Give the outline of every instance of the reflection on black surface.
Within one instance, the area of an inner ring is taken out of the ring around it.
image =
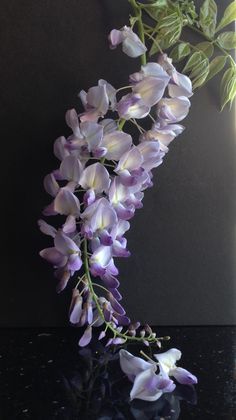
[[[185,400],[191,404],[196,404],[196,393],[193,387],[178,385],[173,393],[164,395],[155,402],[148,402],[137,400],[130,402],[129,397],[131,384],[120,369],[118,351],[105,350],[100,342],[92,343],[90,347],[79,349],[76,337],[63,338],[54,333],[50,334],[41,333],[22,336],[18,333],[1,347],[1,356],[5,362],[1,372],[2,383],[1,400],[1,420],[28,419],[39,420],[58,419],[93,419],[104,420],[113,419],[117,420],[126,419],[148,420],[155,419],[180,419],[181,400]],[[137,353],[138,349],[133,346],[132,351]]]
[[[129,395],[131,384],[120,370],[117,353],[105,352],[101,343],[91,344],[90,348],[80,349],[78,343],[80,332],[76,329],[1,329],[0,334],[0,420],[95,420],[107,420],[136,419],[141,420],[172,419],[189,420],[193,418],[199,420],[236,420],[236,327],[162,327],[154,330],[161,336],[170,334],[171,342],[165,344],[164,350],[174,346],[182,351],[183,366],[196,374],[199,382],[196,388],[198,396],[196,406],[196,393],[192,387],[177,385],[173,394],[166,394],[154,403],[137,400],[129,403]],[[126,348],[132,353],[138,355],[139,349],[135,344]]]

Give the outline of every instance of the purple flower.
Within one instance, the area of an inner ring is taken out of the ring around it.
[[[132,354],[125,350],[121,349],[119,353],[120,359],[120,365],[122,370],[133,383],[133,386],[131,390],[130,395],[131,400],[136,399],[140,399],[148,401],[154,401],[161,397],[164,392],[171,392],[174,390],[175,386],[172,380],[169,379],[168,375],[161,371],[159,374],[156,374],[157,367],[155,362],[151,363],[146,361],[141,358],[133,356]]]
[[[110,33],[109,36],[110,45],[111,49],[115,49],[118,45],[122,43],[122,51],[129,56],[134,58],[139,56],[145,53],[147,50],[146,46],[144,45],[138,36],[134,33],[130,27],[125,26],[120,30],[113,29]]]
[[[79,324],[82,313],[82,309],[83,299],[78,289],[73,289],[72,294],[72,298],[69,310],[69,318],[71,323],[74,324]]]
[[[51,238],[55,238],[56,234],[57,234],[57,230],[52,226],[48,224],[44,221],[40,219],[39,221],[38,219],[38,225],[40,229],[41,232],[47,235],[53,237]]]
[[[158,361],[160,366],[165,373],[169,376],[173,376],[179,383],[188,385],[193,384],[197,384],[197,380],[196,376],[192,375],[191,373],[184,369],[176,366],[176,361],[180,360],[181,356],[181,352],[177,349],[173,348],[164,353],[154,354],[154,356]]]
[[[57,138],[54,143],[54,154],[58,159],[62,161],[64,158],[70,154],[66,147],[67,143],[67,142],[64,136],[60,136],[62,137]]]
[[[164,120],[169,123],[175,123],[180,121],[184,119],[187,115],[189,111],[190,106],[190,102],[188,98],[183,96],[182,97],[170,98],[165,98],[161,99],[157,106],[157,114],[159,118]]]
[[[138,119],[146,117],[149,114],[150,110],[150,106],[144,103],[143,99],[142,99],[140,94],[137,94],[131,93],[122,97],[120,101],[118,102],[117,107],[117,111],[120,117],[125,119],[128,120],[132,118],[136,118]]]
[[[156,374],[153,368],[151,368],[144,371],[135,377],[134,383],[130,393],[131,400],[135,399],[139,399],[147,401],[155,401],[161,397],[163,393],[171,392],[175,389],[175,385],[173,381],[169,379],[168,375],[162,373]]]
[[[161,54],[158,59],[159,64],[164,68],[171,78],[170,82],[168,86],[168,92],[171,97],[176,97],[183,96],[190,97],[193,95],[192,88],[192,83],[189,77],[176,71],[175,67],[172,64],[172,59],[171,59],[165,54]]]
[[[142,171],[140,171],[140,167],[141,167],[143,162],[143,158],[141,153],[139,149],[135,146],[133,146],[128,152],[124,153],[118,163],[118,164],[114,170],[116,173],[120,175],[120,179],[123,184],[129,186],[135,185],[138,181],[139,175],[141,175]]]
[[[161,150],[159,142],[155,141],[150,141],[148,142],[144,142],[140,143],[137,147],[139,150],[142,156],[143,160],[142,164],[142,168],[148,172],[155,167],[157,167],[162,163],[164,154]]]
[[[65,117],[67,125],[72,129],[73,133],[76,138],[82,139],[83,136],[82,135],[80,129],[78,115],[75,109],[71,109],[67,111]]]
[[[141,81],[134,85],[132,89],[134,93],[140,95],[141,98],[144,104],[150,107],[158,103],[161,98],[162,98],[167,84],[166,81],[158,78],[149,76],[150,77],[146,77]]]
[[[112,131],[104,136],[102,140],[100,145],[104,150],[104,156],[109,160],[119,160],[123,154],[129,150],[132,144],[132,137],[128,134],[127,134],[122,131]]]
[[[84,91],[82,91],[78,94],[81,100],[86,111],[82,114],[80,114],[80,119],[82,122],[87,121],[93,121],[97,122],[98,118],[103,116],[107,113],[109,105],[109,100],[105,84],[101,86],[95,86],[90,88],[87,93]]]
[[[160,80],[164,82],[164,83],[166,87],[170,79],[170,77],[166,71],[165,71],[161,65],[154,62],[150,62],[145,65],[141,66],[141,71],[130,75],[130,81],[135,84],[143,80],[148,77],[153,77]]]
[[[84,170],[80,179],[80,184],[85,190],[90,189],[94,191],[96,193],[101,193],[109,188],[110,182],[110,177],[108,172],[102,164],[98,162],[89,166]]]
[[[80,203],[78,198],[72,193],[68,187],[64,187],[59,189],[59,191],[53,203],[53,208],[54,214],[68,215],[72,215],[78,217],[79,217],[80,213]]]
[[[154,124],[151,130],[148,130],[145,134],[141,136],[141,141],[151,141],[156,140],[159,142],[160,148],[163,152],[167,153],[169,149],[168,148],[168,147],[172,140],[173,140],[180,134],[184,131],[184,126],[183,126],[179,124],[168,124],[163,121]]]
[[[112,251],[110,246],[106,246],[102,245],[95,250],[90,258],[90,269],[91,273],[95,276],[101,276],[105,274],[107,266],[108,266],[111,260],[112,256]]]
[[[98,86],[91,87],[87,93],[83,90],[78,94],[81,100],[85,109],[84,113],[80,115],[80,119],[82,122],[87,121],[93,121],[97,122],[98,118],[102,117],[106,114],[108,110],[110,105],[112,109],[115,107],[116,101],[116,96],[115,98],[116,91],[109,83],[102,79],[98,81]]]
[[[80,339],[78,344],[79,344],[80,347],[84,347],[88,345],[90,342],[92,338],[92,327],[89,325],[86,329],[84,333]]]
[[[58,231],[54,238],[54,247],[44,249],[40,252],[40,256],[42,257],[52,264],[56,268],[63,268],[64,271],[70,272],[70,275],[73,275],[75,271],[77,271],[81,268],[82,264],[81,256],[81,252],[77,244],[70,238],[61,231]]]
[[[79,182],[79,180],[83,170],[83,166],[79,159],[75,156],[74,155],[70,155],[66,157],[65,157],[61,163],[60,168],[60,174],[62,178],[62,179],[74,182],[76,186]]]
[[[117,216],[115,211],[112,207],[108,200],[104,198],[97,203],[93,207],[94,211],[91,214],[91,219],[85,217],[89,215],[89,209],[87,208],[84,213],[84,214],[80,216],[86,220],[82,228],[82,230],[87,237],[91,239],[97,235],[100,239],[101,243],[104,245],[112,245],[112,238],[108,231],[109,229],[117,223]]]
[[[57,194],[60,188],[58,183],[55,177],[54,173],[49,173],[51,174],[46,175],[43,182],[45,191],[53,197],[55,197]]]
[[[109,199],[114,208],[116,212],[118,217],[123,220],[128,220],[132,217],[133,217],[135,210],[135,206],[131,204],[132,205],[127,205],[126,202],[130,196],[131,190],[131,188],[126,186],[122,184],[120,177],[115,177],[112,182],[108,191]]]
[[[136,376],[144,371],[148,369],[153,369],[155,372],[157,369],[157,367],[155,363],[148,362],[139,357],[134,356],[130,353],[127,351],[123,349],[122,348],[119,352],[120,360],[120,365],[122,370],[132,382],[133,382]]]

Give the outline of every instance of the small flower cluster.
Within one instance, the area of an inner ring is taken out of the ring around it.
[[[198,382],[196,377],[185,369],[176,366],[176,362],[181,359],[181,352],[177,349],[173,348],[163,353],[153,354],[157,362],[156,362],[148,357],[142,352],[141,353],[147,357],[148,361],[143,360],[142,358],[133,356],[132,354],[122,348],[119,353],[120,359],[120,365],[122,370],[133,384],[130,394],[131,400],[136,399],[140,399],[148,401],[155,401],[160,398],[162,394],[171,392],[175,389],[176,385],[169,377],[173,377],[181,384],[189,385],[196,384]],[[157,369],[159,366],[159,371],[157,374]]]
[[[54,246],[41,251],[40,255],[55,267],[55,275],[58,280],[57,291],[61,292],[67,285],[70,278],[84,270],[73,290],[69,313],[70,321],[73,325],[87,327],[79,343],[82,347],[87,345],[92,338],[92,327],[106,325],[99,339],[105,337],[107,329],[113,332],[113,338],[108,341],[107,345],[124,343],[128,338],[160,343],[153,332],[143,329],[138,338],[136,332],[140,323],[131,324],[120,302],[121,296],[118,290],[119,282],[117,278],[118,271],[113,258],[120,257],[128,257],[127,241],[124,235],[130,227],[129,221],[134,215],[136,209],[141,208],[145,189],[152,186],[152,170],[160,165],[171,141],[183,131],[184,127],[178,123],[186,117],[190,106],[189,98],[192,94],[191,82],[187,76],[178,73],[167,56],[162,54],[157,62],[151,62],[142,66],[140,71],[129,76],[130,85],[124,88],[116,89],[103,79],[99,80],[98,85],[79,93],[85,111],[79,115],[74,108],[66,112],[66,123],[73,132],[68,138],[60,137],[54,142],[54,154],[60,161],[60,166],[44,178],[44,188],[52,197],[52,201],[43,211],[44,216],[64,216],[63,223],[57,229],[42,220],[39,221],[40,230],[53,238]],[[125,27],[120,31],[113,30],[110,35],[111,48],[122,42],[124,52],[133,57],[143,54],[144,47],[137,35],[129,28]],[[139,129],[139,142],[135,145],[131,136],[122,130],[127,119]],[[152,120],[152,128],[146,132],[136,120],[148,117]],[[128,89],[129,93],[119,98],[120,92],[124,89]],[[102,294],[97,295],[94,290],[97,286]],[[96,277],[100,279],[98,284],[92,280]],[[116,119],[111,118],[112,113],[116,113]],[[126,332],[122,333],[123,326],[127,327]]]

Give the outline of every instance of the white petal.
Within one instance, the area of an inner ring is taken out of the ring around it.
[[[130,149],[132,142],[132,137],[128,134],[125,133],[121,131],[114,131],[110,133],[106,135],[105,135],[101,143],[101,146],[107,148],[106,159],[115,160],[119,160],[124,153]]]
[[[164,371],[168,373],[170,370],[171,369],[175,368],[175,365],[176,361],[180,360],[182,354],[180,350],[173,348],[163,353],[155,354],[154,353],[154,357],[160,362],[162,366]]]
[[[87,167],[84,171],[81,177],[80,181],[80,185],[85,189],[92,189],[98,193],[102,192],[107,190],[110,184],[110,177],[108,172],[104,167],[103,165],[98,162]]]
[[[163,392],[157,388],[155,383],[157,378],[157,376],[152,368],[144,371],[137,375],[134,382],[130,395],[131,400],[135,399],[139,399],[147,401],[155,401],[160,398]]]

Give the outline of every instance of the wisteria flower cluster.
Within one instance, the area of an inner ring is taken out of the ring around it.
[[[57,228],[47,223],[43,220],[39,220],[40,231],[53,238],[53,246],[42,250],[39,255],[53,265],[58,282],[57,292],[64,290],[71,278],[77,276],[78,282],[73,288],[69,316],[72,325],[87,327],[79,342],[80,346],[85,346],[91,341],[93,327],[104,326],[99,339],[106,337],[109,330],[113,337],[108,339],[106,345],[121,344],[129,340],[143,341],[147,345],[154,342],[160,346],[160,337],[156,337],[149,326],[140,329],[139,321],[132,324],[120,302],[122,297],[119,292],[118,269],[115,262],[116,258],[130,256],[125,235],[130,227],[129,220],[134,216],[136,209],[141,208],[145,189],[152,187],[153,169],[161,164],[171,141],[185,129],[180,123],[188,114],[192,92],[191,79],[177,71],[166,54],[160,54],[157,62],[150,62],[142,66],[138,72],[130,75],[128,86],[117,89],[101,78],[97,85],[79,93],[84,109],[79,115],[75,109],[68,110],[66,114],[66,123],[73,132],[68,138],[60,137],[54,142],[54,153],[60,162],[59,166],[44,178],[44,188],[53,199],[43,211],[44,216],[57,216]],[[147,48],[129,26],[119,30],[112,30],[109,36],[111,49],[122,43],[123,52],[132,57],[140,56]],[[139,138],[136,145],[130,134],[122,130],[126,121],[133,123],[138,130]],[[151,127],[146,131],[137,120],[150,117]],[[128,93],[121,97],[123,91],[127,89]]]
[[[185,369],[176,366],[176,362],[181,359],[181,352],[177,349],[173,348],[163,353],[153,354],[157,362],[146,356],[144,352],[140,352],[149,360],[147,361],[139,357],[136,357],[122,348],[119,353],[120,359],[120,365],[122,370],[133,384],[130,394],[130,399],[140,399],[148,401],[154,401],[160,398],[162,394],[172,392],[176,386],[174,382],[170,377],[174,377],[180,384],[189,385],[197,384],[197,378]]]

